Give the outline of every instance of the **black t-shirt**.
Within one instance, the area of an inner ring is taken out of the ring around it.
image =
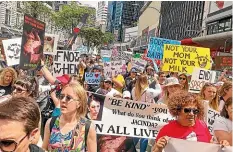
[[[0,97],[6,95],[7,95],[12,93],[12,89],[11,85],[7,86],[0,86]]]
[[[32,144],[29,145],[30,152],[45,152],[45,151],[36,145]]]

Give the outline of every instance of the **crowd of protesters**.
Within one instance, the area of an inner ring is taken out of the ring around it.
[[[149,146],[153,146],[151,152],[161,152],[169,141],[169,137],[201,142],[220,144],[226,146],[232,146],[232,81],[224,76],[225,70],[215,84],[207,83],[204,85],[199,94],[189,93],[188,90],[191,76],[184,73],[155,71],[155,68],[149,62],[144,71],[138,69],[134,66],[127,72],[123,74],[112,74],[111,78],[104,76],[104,67],[99,54],[93,57],[86,56],[80,59],[78,73],[74,75],[65,74],[58,77],[54,77],[48,67],[47,68],[42,60],[41,65],[34,74],[30,76],[27,71],[6,67],[1,70],[0,78],[0,151],[9,152],[47,151],[60,152],[78,151],[82,152],[86,151],[91,152],[135,152],[138,144],[141,152],[147,151]],[[99,98],[98,94],[103,95],[126,99],[130,99],[136,102],[148,102],[154,104],[162,104],[167,106],[171,114],[177,119],[170,122],[161,128],[155,142],[149,142],[148,139],[140,138],[118,136],[104,135],[100,137],[96,133],[94,125],[90,120],[98,120],[103,104]],[[214,137],[212,137],[204,120],[204,102],[208,102],[209,107],[221,113],[221,117],[215,121],[213,129]],[[86,83],[84,75],[87,72],[101,73],[101,81],[99,85],[91,85]]]

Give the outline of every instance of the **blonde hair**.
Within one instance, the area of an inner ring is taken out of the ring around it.
[[[136,100],[140,100],[142,93],[149,85],[148,81],[147,76],[146,74],[143,74],[139,75],[136,81],[135,88],[135,94]]]
[[[225,97],[226,93],[225,91],[230,89],[231,87],[232,89],[232,82],[230,81],[228,81],[224,83],[219,92],[219,95],[223,97],[224,95]]]
[[[0,75],[0,85],[3,85],[4,79],[4,75],[5,77],[6,72],[10,72],[12,76],[12,80],[11,85],[14,84],[14,83],[17,78],[17,74],[15,70],[11,67],[7,67],[5,68],[4,68]]]
[[[85,117],[85,116],[87,112],[87,104],[88,98],[85,90],[80,84],[76,82],[77,83],[70,83],[66,85],[63,89],[63,90],[67,87],[71,87],[76,95],[77,95],[79,100],[77,102],[81,103],[80,104],[80,106],[81,107],[77,108],[77,118],[81,117]]]
[[[219,111],[218,106],[219,108],[219,94],[217,90],[216,86],[212,85],[214,84],[209,83],[205,83],[205,84],[202,88],[199,94],[199,95],[202,100],[205,100],[204,90],[205,91],[207,87],[212,87],[216,88],[216,94],[213,100],[211,101],[209,101],[209,107],[217,111]]]

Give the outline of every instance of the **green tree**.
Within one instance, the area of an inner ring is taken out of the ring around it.
[[[33,17],[38,19],[39,17],[44,18],[44,21],[46,17],[47,18],[51,17],[52,13],[52,10],[47,6],[45,5],[49,5],[45,2],[39,1],[24,1],[26,2],[22,2],[23,6],[22,8],[22,12],[25,14],[28,14],[32,16]]]
[[[82,28],[79,34],[80,37],[82,38],[83,42],[84,45],[87,46],[89,52],[90,48],[98,47],[96,48],[99,49],[102,45],[107,44],[113,41],[114,40],[114,36],[113,34],[108,32],[104,33],[99,29],[98,29],[91,27],[86,27]]]
[[[87,24],[90,24],[94,22],[91,19],[91,15],[92,17],[95,13],[95,10],[87,7],[77,5],[75,2],[72,2],[71,5],[63,5],[61,10],[57,12],[53,13],[53,19],[56,25],[57,26],[69,33],[71,33],[70,32],[72,28],[77,26],[81,19],[84,14],[89,14],[89,16],[87,20]]]

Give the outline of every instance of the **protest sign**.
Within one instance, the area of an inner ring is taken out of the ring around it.
[[[195,47],[191,46],[177,45],[165,44],[164,47],[163,66],[163,71],[178,72],[190,74],[192,74],[194,66],[195,67],[197,67],[206,69],[210,69],[211,65],[210,60],[211,62],[210,55],[210,49],[208,48]]]
[[[23,69],[35,69],[40,63],[40,59],[42,58],[43,54],[43,49],[45,33],[45,23],[42,22],[28,15],[24,15],[24,19],[23,32],[20,58],[20,68]]]
[[[136,67],[138,69],[142,72],[144,71],[145,67],[147,64],[147,62],[142,59],[138,58],[133,58],[132,61],[132,67]]]
[[[57,50],[54,58],[53,65],[53,75],[55,76],[59,76],[65,74],[77,74],[79,59],[79,52],[75,51],[61,50]]]
[[[223,148],[218,144],[209,143],[201,142],[190,141],[181,139],[174,138],[170,138],[166,146],[165,147],[164,152],[197,152],[232,152],[232,147],[228,146]]]
[[[208,121],[207,124],[209,130],[212,136],[213,134],[214,136],[213,129],[213,125],[215,121],[219,116],[220,118],[220,113],[219,112],[214,110],[210,108],[208,108],[207,121]]]
[[[116,61],[106,62],[104,64],[104,76],[107,77],[112,78],[112,75],[116,75],[115,76],[119,74],[124,74],[126,72],[127,68],[124,60],[118,60],[120,61]]]
[[[102,56],[102,60],[103,64],[105,62],[110,62],[111,60],[111,58],[109,57],[104,56],[103,58]]]
[[[130,61],[133,55],[132,56],[132,52],[123,51],[125,52],[121,51],[123,52],[118,52],[117,56],[111,56],[111,61],[115,61],[124,60],[127,62]]]
[[[104,102],[102,101],[104,105],[102,115],[98,117],[98,121],[94,121],[96,126],[96,130],[98,134],[111,135],[124,136],[128,136],[142,138],[156,138],[157,135],[162,126],[168,123],[169,120],[175,119],[170,115],[169,111],[165,105],[161,105],[142,102],[137,102],[130,100],[123,99],[106,96]],[[110,121],[112,120],[121,120],[119,121]]]
[[[82,46],[77,47],[76,50],[73,51],[77,51],[81,54],[87,54],[88,52],[87,46],[82,45]]]
[[[21,49],[22,38],[16,38],[14,39],[2,40],[4,49],[4,52],[6,57],[6,61],[8,66],[18,65],[20,61],[20,57]]]
[[[51,34],[47,34],[46,32],[44,40],[44,47],[43,51],[44,49],[44,54],[54,54],[57,49],[58,39],[59,39],[59,35]]]
[[[153,63],[152,59],[147,57],[147,52],[149,51],[145,50],[141,57],[142,59],[150,63],[151,65]],[[162,60],[153,59],[158,66],[160,65],[161,61]]]
[[[110,50],[101,50],[101,56],[104,57],[102,56],[111,57],[112,53],[112,51]]]
[[[214,71],[212,71],[200,68],[194,68],[192,75],[191,81],[189,85],[189,92],[194,93],[199,93],[202,88],[203,87],[205,83],[210,82],[208,83],[213,83],[215,82],[216,72]]]
[[[232,68],[232,57],[230,56],[216,56],[215,59],[215,69],[218,70],[223,70],[227,68],[227,69],[231,70]]]
[[[163,58],[164,43],[165,44],[170,44],[179,45],[182,43],[179,41],[174,40],[159,38],[155,37],[151,37],[150,40],[149,44],[148,45],[148,51],[147,56],[148,58],[162,60]]]
[[[99,73],[95,73],[89,72],[91,73],[85,73],[85,80],[87,83],[88,84],[99,84],[100,82],[101,74]]]

